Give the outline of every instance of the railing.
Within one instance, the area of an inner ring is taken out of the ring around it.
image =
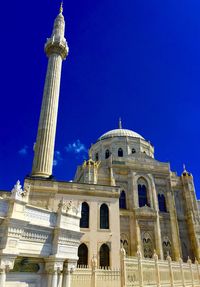
[[[155,252],[152,259],[143,258],[141,252],[138,250],[136,257],[125,257],[125,252],[122,248],[121,255],[121,269],[101,269],[96,267],[96,262],[92,260],[90,269],[86,266],[78,267],[73,273],[71,277],[71,287],[145,287],[149,286],[154,287],[200,287],[200,267],[197,261],[193,264],[189,258],[188,259],[187,263],[183,263],[181,259],[174,263],[169,255],[166,260],[159,260],[157,255]]]
[[[120,270],[118,269],[105,269],[97,268],[94,266],[91,268],[77,268],[73,273],[71,277],[71,287],[120,287]]]
[[[126,257],[122,251],[121,257],[122,263],[121,261],[122,270],[126,270],[123,272],[121,272],[122,279],[122,283],[121,287],[132,287],[136,286],[143,287],[149,286],[156,287],[167,287],[165,286],[174,287],[200,287],[200,269],[199,265],[197,261],[193,264],[189,258],[188,259],[187,263],[183,263],[181,258],[178,262],[172,262],[171,258],[169,255],[166,260],[158,260],[158,257],[156,253],[154,253],[153,259],[143,259],[140,251],[137,252],[137,257]]]

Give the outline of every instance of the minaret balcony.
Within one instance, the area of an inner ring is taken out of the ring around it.
[[[63,58],[61,59],[66,59],[66,58],[68,54],[69,50],[66,39],[64,38],[60,39],[62,38],[51,37],[53,38],[48,38],[46,43],[45,46],[45,51],[47,55],[48,56],[49,56],[54,53],[58,54]]]

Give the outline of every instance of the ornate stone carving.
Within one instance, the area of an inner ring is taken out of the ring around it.
[[[62,211],[61,212],[73,215],[80,216],[81,214],[81,203],[77,202],[77,203],[70,200],[71,201],[66,201],[63,199],[61,200],[60,201],[58,207],[58,211]]]
[[[31,241],[45,243],[50,243],[52,239],[52,238],[51,234],[42,233],[36,232],[29,230],[28,231],[24,230],[22,234],[22,238],[28,241]]]
[[[11,192],[11,198],[13,198],[19,200],[23,200],[23,198],[26,194],[26,191],[23,190],[19,180],[18,180],[16,184],[15,183],[14,187]]]
[[[32,259],[26,258],[20,258],[15,261],[14,267],[12,271],[13,272],[26,272],[37,273],[39,271],[40,267],[40,265]]]
[[[23,231],[23,229],[18,227],[8,227],[8,236],[19,238],[20,238]]]
[[[153,246],[152,239],[149,233],[148,232],[144,232],[142,238],[143,236],[143,247],[144,257],[147,258],[152,258],[153,254]]]

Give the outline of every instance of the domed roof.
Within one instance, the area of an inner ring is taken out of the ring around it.
[[[144,138],[139,134],[131,130],[119,128],[120,129],[115,129],[107,132],[102,135],[98,140],[101,140],[113,137],[128,137],[139,138],[144,140]]]

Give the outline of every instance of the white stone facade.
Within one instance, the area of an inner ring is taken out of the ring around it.
[[[62,207],[68,203],[60,200],[56,212],[30,205],[29,200],[30,188],[22,190],[19,180],[10,194],[4,194],[4,198],[0,199],[0,213],[1,217],[0,234],[0,287],[11,286],[53,287],[58,286],[59,279],[65,281],[67,276],[62,272],[64,268],[75,268],[77,260],[77,251],[82,233],[80,232],[79,223],[81,213],[80,204],[78,207],[75,202],[71,201],[70,204],[72,208],[69,211]]]

